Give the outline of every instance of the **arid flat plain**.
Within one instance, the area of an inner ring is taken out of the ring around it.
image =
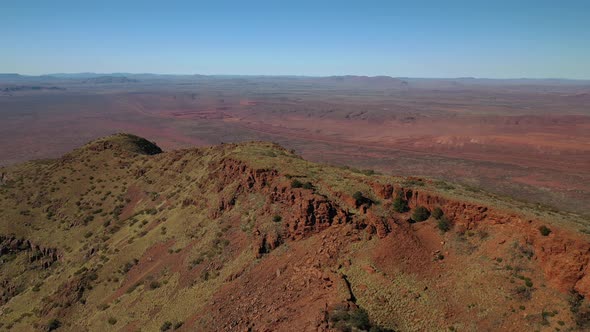
[[[570,80],[493,80],[466,78],[454,79],[419,79],[349,76],[315,78],[303,77],[114,75],[100,77],[64,76],[28,77],[4,74],[0,79],[0,166],[35,159],[56,157],[95,138],[118,132],[130,132],[152,140],[165,149],[254,140],[274,141],[312,161],[374,170],[387,174],[421,176],[452,181],[531,203],[584,214],[590,199],[590,82]]]

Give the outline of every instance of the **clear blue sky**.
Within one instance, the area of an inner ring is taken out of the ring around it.
[[[590,1],[499,0],[441,1],[304,1],[226,1],[222,0],[200,1],[124,1],[0,0],[0,72],[35,74],[62,72],[140,72],[194,74],[338,75],[343,74],[425,77],[451,77],[468,76],[498,78],[509,77],[545,77],[590,79]]]

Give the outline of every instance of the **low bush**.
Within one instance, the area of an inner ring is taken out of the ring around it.
[[[47,325],[47,330],[49,331],[53,331],[57,329],[62,325],[60,321],[59,320],[54,318],[49,321]]]
[[[546,226],[544,225],[539,227],[539,230],[542,236],[548,236],[552,231]]]
[[[570,306],[570,310],[573,315],[574,320],[578,328],[583,329],[590,328],[590,304],[584,297],[584,296],[575,291],[572,291],[568,300]]]
[[[430,211],[426,208],[422,206],[417,206],[414,210],[412,214],[412,219],[417,222],[419,222],[427,220],[430,216]]]
[[[403,213],[409,211],[408,203],[407,202],[402,196],[398,194],[394,200],[393,203],[393,210],[399,213]]]
[[[291,182],[291,187],[294,188],[301,188],[303,187],[303,183],[299,180],[297,179],[293,179]]]
[[[437,223],[437,227],[442,233],[449,231],[451,227],[451,225],[447,218],[443,216]]]
[[[165,321],[167,322],[164,322],[160,328],[160,331],[167,331],[171,329],[173,325],[170,321]]]
[[[353,194],[352,193],[352,198],[354,198],[357,206],[365,204],[369,204],[369,205],[374,202],[369,198],[365,197],[362,192],[358,191]]]
[[[314,189],[314,187],[312,183],[308,181],[304,183],[297,179],[293,179],[291,182],[291,187],[294,188],[301,188],[311,190],[309,189]]]
[[[361,308],[349,308],[344,305],[338,305],[329,314],[329,316],[332,327],[339,331],[363,331],[386,332],[392,331],[391,330],[380,327],[371,323],[367,311]]]
[[[518,299],[521,300],[530,300],[532,297],[532,291],[533,291],[531,287],[522,286],[518,286],[512,290],[513,295]]]
[[[439,207],[435,207],[437,208],[433,209],[432,214],[433,217],[438,220],[442,218],[444,214],[441,208]]]

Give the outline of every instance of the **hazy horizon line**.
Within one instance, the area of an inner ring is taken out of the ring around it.
[[[377,75],[349,74],[318,75],[296,74],[224,74],[174,73],[137,72],[58,72],[39,74],[28,74],[12,72],[0,72],[0,75],[16,75],[26,77],[42,77],[62,75],[97,75],[102,76],[125,75],[142,75],[165,76],[198,76],[221,77],[267,77],[320,78],[343,77],[389,78],[398,79],[462,79],[485,80],[557,80],[580,81],[590,81],[590,78],[545,77],[480,77],[476,76],[438,77],[434,76],[430,77],[426,76],[405,76]]]

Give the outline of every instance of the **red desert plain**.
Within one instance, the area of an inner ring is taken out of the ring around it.
[[[153,141],[166,150],[223,143],[257,140],[274,141],[312,161],[380,172],[385,174],[418,176],[433,180],[447,180],[463,184],[475,191],[483,189],[501,196],[511,197],[524,203],[535,202],[549,209],[558,209],[587,215],[587,204],[590,200],[590,82],[573,80],[416,79],[360,76],[308,77],[125,75],[81,77],[73,75],[31,77],[16,75],[3,75],[0,80],[0,165],[8,165],[32,159],[57,157],[95,138],[118,132],[131,132]]]

